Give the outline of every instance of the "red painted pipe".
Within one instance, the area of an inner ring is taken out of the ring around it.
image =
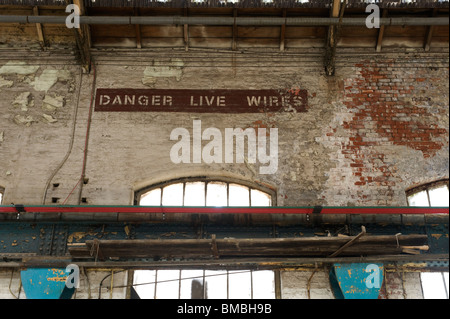
[[[173,213],[202,214],[206,213],[215,214],[278,214],[312,214],[315,207],[163,207],[159,206],[155,207],[151,206],[76,206],[64,205],[62,206],[20,206],[20,211],[30,213],[128,213]],[[323,207],[319,214],[449,214],[449,207]],[[14,206],[0,206],[0,213],[18,213],[19,209]]]

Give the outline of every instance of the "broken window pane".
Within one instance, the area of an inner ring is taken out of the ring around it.
[[[263,192],[255,189],[251,189],[251,206],[271,206],[271,199],[270,195]]]
[[[230,184],[229,187],[229,206],[248,206],[250,205],[249,200],[249,189],[248,187],[236,184]]]
[[[227,206],[227,185],[226,183],[216,182],[211,182],[207,184],[207,192],[206,205],[209,206]]]
[[[184,206],[205,206],[205,183],[203,182],[187,182],[185,185],[185,191]]]
[[[443,186],[435,188],[429,190],[430,204],[431,206],[438,207],[448,207],[449,205],[449,191],[447,186]]]
[[[177,183],[179,184],[174,184],[167,186],[163,188],[162,203],[163,206],[182,206],[183,204],[183,184],[181,183]]]
[[[419,192],[414,194],[408,197],[408,201],[410,206],[420,206],[424,207],[425,206],[429,206],[428,198],[427,193],[426,191],[421,191]]]
[[[156,188],[142,195],[140,199],[140,205],[151,206],[160,206],[161,204],[161,188]]]

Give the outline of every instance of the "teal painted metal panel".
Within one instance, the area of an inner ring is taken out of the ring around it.
[[[351,263],[347,264],[334,264],[330,276],[331,288],[332,286],[336,299],[377,299],[380,291],[384,276],[384,268],[383,264],[355,263]]]
[[[31,268],[21,271],[21,278],[24,291],[26,295],[27,299],[70,299],[73,293],[74,289],[67,290],[69,289],[65,285],[68,274],[65,268]]]

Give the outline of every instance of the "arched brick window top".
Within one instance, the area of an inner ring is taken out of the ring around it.
[[[221,206],[219,207],[234,206],[246,207],[255,206],[274,206],[275,197],[275,193],[272,189],[241,181],[232,180],[217,178],[198,177],[196,178],[187,178],[168,181],[147,187],[137,192],[135,198],[135,204],[153,206]]]
[[[408,203],[409,206],[436,207],[449,207],[449,181],[450,180],[446,179],[422,185],[411,189],[406,192]]]

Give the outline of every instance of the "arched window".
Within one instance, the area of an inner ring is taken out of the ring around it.
[[[181,179],[158,184],[144,189],[136,193],[135,203],[140,205],[155,206],[190,206],[235,207],[250,207],[261,206],[265,207],[274,205],[275,192],[271,189],[266,187],[262,187],[243,182],[239,182],[216,179],[211,179],[202,177],[197,178]]]
[[[2,204],[4,189],[5,188],[0,187],[0,206]]]
[[[446,180],[442,180],[427,184],[411,189],[406,192],[408,203],[409,206],[436,207],[449,207],[449,179]]]
[[[175,299],[179,298],[188,299],[208,299],[212,298],[231,299],[275,299],[275,273],[270,270],[236,270],[174,269],[170,270],[134,270],[134,289],[141,299]],[[273,189],[240,181],[217,178],[196,177],[192,178],[179,179],[153,185],[136,192],[135,204],[153,206],[230,206],[241,207],[270,206],[274,205],[275,193]]]

